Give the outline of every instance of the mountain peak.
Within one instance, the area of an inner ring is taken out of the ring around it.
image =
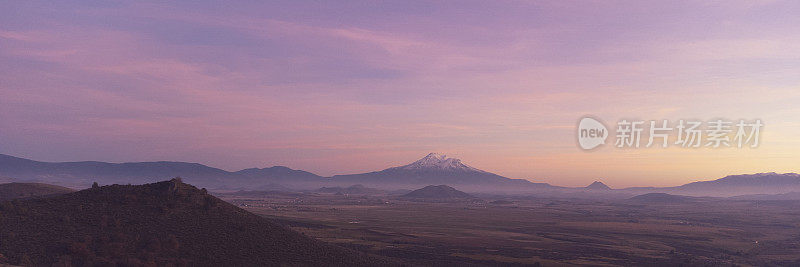
[[[593,183],[585,187],[586,189],[595,190],[610,190],[611,188],[599,181],[594,181]]]
[[[446,155],[434,152],[430,153],[422,159],[429,159],[444,160],[446,157]]]
[[[484,172],[477,169],[466,165],[462,163],[460,159],[454,158],[448,158],[446,155],[437,153],[429,153],[428,155],[410,164],[403,166],[398,168],[409,170],[428,170],[451,171],[480,172]]]

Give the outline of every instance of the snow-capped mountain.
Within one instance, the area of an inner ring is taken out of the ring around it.
[[[532,186],[536,187],[549,186],[545,184],[532,183],[522,179],[511,179],[466,165],[456,158],[449,158],[443,154],[431,153],[416,161],[406,165],[390,168],[379,171],[360,174],[344,175],[338,175],[331,177],[331,182],[335,184],[363,184],[367,186],[386,189],[403,188],[417,188],[421,186],[443,184],[451,186],[458,186],[470,191],[491,191],[491,189],[507,188],[516,189]]]
[[[466,172],[479,172],[486,173],[484,171],[474,168],[462,163],[460,159],[454,158],[449,158],[445,155],[436,153],[431,153],[421,159],[410,164],[389,169],[416,170],[430,170],[443,171]]]

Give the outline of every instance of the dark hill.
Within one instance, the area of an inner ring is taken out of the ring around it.
[[[406,198],[429,199],[473,199],[473,196],[464,192],[455,189],[455,188],[445,185],[430,185],[423,188],[415,190],[411,192],[401,196],[401,197]]]
[[[99,187],[53,197],[0,202],[0,252],[9,264],[34,265],[52,265],[59,262],[79,266],[139,266],[143,265],[158,266],[180,265],[185,266],[265,266],[288,265],[296,266],[359,265],[372,265],[385,264],[361,253],[317,241],[225,202],[177,179],[170,181],[141,185],[115,185]]]
[[[600,181],[596,181],[591,184],[585,187],[585,189],[592,190],[610,190],[612,189]]]
[[[323,187],[317,190],[317,192],[324,193],[346,194],[355,195],[378,195],[387,194],[387,192],[383,190],[373,188],[369,188],[359,184],[344,188],[342,187]]]
[[[74,190],[64,187],[46,184],[36,183],[8,183],[6,184],[0,184],[0,201],[21,198],[40,197],[64,194],[74,192]]]

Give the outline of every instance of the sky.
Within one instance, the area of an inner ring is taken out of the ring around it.
[[[567,186],[584,186],[598,179],[615,188],[634,186],[668,186],[744,173],[800,171],[800,141],[800,1],[293,1],[186,1],[181,3],[94,1],[8,1],[0,3],[0,153],[44,161],[192,161],[227,170],[281,165],[325,175],[367,172],[407,164],[433,151],[459,158],[468,165],[508,177]],[[576,124],[585,114],[603,120],[612,131],[619,120],[761,119],[764,123],[758,148],[656,148],[620,149],[609,145],[587,152],[577,147]]]

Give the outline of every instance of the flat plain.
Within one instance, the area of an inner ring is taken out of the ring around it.
[[[317,239],[375,254],[396,258],[411,265],[532,265],[554,266],[571,265],[616,266],[644,265],[653,266],[697,265],[782,266],[800,264],[800,212],[797,201],[753,201],[707,198],[699,198],[682,201],[662,200],[604,200],[482,196],[475,200],[443,201],[414,201],[385,195],[381,196],[265,192],[245,195],[225,194],[222,199]]]

